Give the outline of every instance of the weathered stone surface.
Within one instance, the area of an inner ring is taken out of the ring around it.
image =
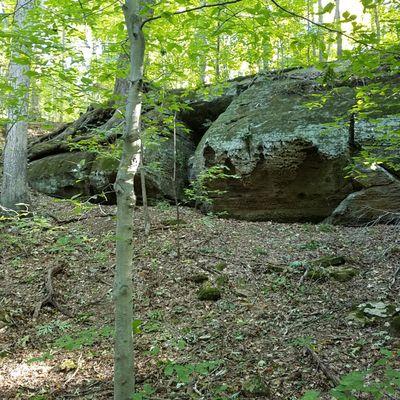
[[[197,177],[213,165],[225,165],[238,179],[219,180],[210,185],[211,189],[221,190],[225,193],[213,198],[213,212],[227,212],[228,216],[250,220],[271,220],[287,222],[321,221],[328,217],[347,196],[356,190],[352,180],[346,179],[344,169],[349,163],[352,150],[349,145],[350,111],[355,102],[355,88],[343,86],[332,89],[329,93],[323,91],[314,79],[316,74],[315,70],[301,70],[274,80],[258,77],[247,90],[234,99],[228,108],[211,126],[200,141],[193,158],[192,177]],[[356,120],[354,128],[357,145],[375,140],[377,135],[400,124],[399,117],[385,116],[377,120],[374,114],[374,120]],[[320,94],[325,96],[316,100]]]
[[[200,288],[197,294],[198,299],[202,301],[216,301],[220,299],[221,299],[221,290],[217,287],[206,284],[201,288]]]
[[[116,154],[107,155],[107,148],[111,130],[107,129],[102,136],[94,130],[87,129],[86,136],[81,136],[83,128],[76,131],[71,129],[71,124],[65,128],[71,130],[67,134],[63,129],[58,133],[39,140],[31,145],[29,153],[31,161],[28,172],[31,187],[43,193],[59,197],[68,198],[79,194],[85,197],[89,197],[93,200],[113,204],[116,200],[113,185],[115,181],[119,163]],[[145,149],[145,167],[147,195],[150,200],[163,199],[173,199],[175,194],[172,182],[174,163],[174,146],[172,137],[159,134],[159,146],[150,146]],[[177,137],[177,187],[178,197],[181,197],[188,180],[188,160],[194,151],[194,146],[188,135],[178,128]],[[135,178],[135,192],[141,202],[141,186],[139,173]],[[87,147],[89,151],[82,151],[76,143],[79,138],[86,140],[82,147]],[[108,120],[95,119],[101,127],[108,126]],[[158,115],[148,113],[146,117],[156,119]],[[114,131],[112,141],[119,133]],[[106,113],[106,118],[110,117],[110,113]]]
[[[343,200],[327,220],[329,223],[336,224],[359,226],[371,223],[395,223],[400,221],[400,181],[383,168],[379,166],[374,166],[373,169],[363,169],[360,177],[355,179],[361,185],[362,189],[356,192],[352,193]]]
[[[88,152],[62,152],[62,153],[41,158],[30,163],[28,173],[31,187],[43,193],[59,197],[68,198],[80,194],[84,197],[93,197],[93,200],[115,203],[115,195],[113,187],[116,178],[119,161],[115,158]],[[165,198],[174,199],[174,188],[172,183],[173,169],[173,142],[172,138],[166,138],[159,147],[149,149],[146,153],[146,188],[149,199],[153,200]],[[187,182],[188,170],[188,160],[194,149],[193,145],[188,138],[181,134],[178,141],[178,173],[177,178],[178,196],[180,197]],[[141,202],[141,187],[139,173],[135,178],[135,192]]]
[[[301,221],[314,222],[323,221],[333,213],[330,223],[355,225],[373,221],[393,222],[393,217],[399,213],[399,173],[389,168],[373,175],[370,171],[357,179],[346,179],[344,170],[357,147],[349,149],[351,110],[356,100],[356,90],[353,83],[337,82],[339,86],[327,92],[316,80],[322,72],[311,68],[241,77],[218,87],[210,86],[189,94],[177,91],[192,109],[181,112],[178,117],[192,131],[188,136],[178,128],[178,194],[181,195],[189,177],[194,178],[213,165],[222,165],[239,178],[214,181],[209,187],[225,193],[214,198],[213,211],[227,212],[229,216],[249,220]],[[113,187],[119,162],[115,158],[88,152],[97,143],[106,154],[107,149],[121,134],[123,123],[119,114],[109,105],[104,108],[92,107],[75,122],[62,127],[47,136],[32,140],[29,151],[31,185],[41,192],[62,197],[70,197],[77,194],[91,197],[105,193],[110,204],[116,201]],[[145,158],[148,196],[150,199],[174,198],[174,192],[171,180],[173,171],[173,141],[164,133],[171,130],[171,123],[164,121],[164,114],[149,106],[145,108],[144,125],[150,125],[162,141],[159,147],[146,148]],[[398,98],[394,93],[389,101],[381,97],[371,112],[356,116],[354,129],[356,144],[374,143],[377,137],[390,130],[400,129]],[[140,202],[141,186],[138,175],[135,181],[135,188]],[[90,142],[86,149],[77,147],[77,142],[83,139]],[[382,146],[382,153],[393,152],[393,148]],[[398,80],[388,82],[388,87],[400,84]],[[188,159],[193,156],[189,172]]]
[[[327,217],[340,201],[352,191],[352,185],[344,179],[343,169],[348,162],[346,113],[353,103],[353,88],[340,88],[318,109],[310,110],[305,104],[313,100],[312,95],[317,89],[314,81],[285,80],[281,81],[260,81],[241,94],[216,121],[205,134],[196,151],[193,167],[195,177],[210,166],[218,164],[226,165],[232,173],[238,175],[239,179],[214,182],[219,189],[227,192],[214,200],[214,211],[227,211],[231,217],[253,220],[271,219],[279,221],[319,221]],[[343,120],[334,126],[330,125],[341,118]]]
[[[346,259],[342,256],[325,256],[311,261],[310,264],[314,266],[325,268],[332,266],[338,266],[343,265],[346,263]]]
[[[90,195],[90,188],[87,180],[95,155],[87,152],[73,152],[53,155],[34,161],[29,165],[28,172],[28,177],[31,187],[43,193],[58,197],[66,198],[81,194],[86,195]]]

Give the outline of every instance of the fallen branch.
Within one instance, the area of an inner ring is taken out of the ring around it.
[[[340,380],[337,376],[328,365],[324,363],[316,353],[309,347],[305,346],[304,349],[306,353],[306,354],[310,355],[312,359],[317,366],[331,382],[334,386],[338,386],[340,384]]]
[[[57,301],[55,292],[53,287],[52,282],[53,277],[62,271],[65,265],[64,263],[61,263],[49,269],[48,269],[47,273],[45,277],[44,288],[44,295],[43,299],[39,301],[35,307],[33,314],[33,320],[36,320],[38,316],[40,311],[44,306],[48,305],[56,309],[66,316],[70,316],[70,313],[61,306]]]
[[[84,355],[81,352],[77,363],[77,367],[73,373],[64,383],[64,387],[67,387],[68,383],[74,379],[78,372],[81,366],[82,355]]]
[[[390,284],[389,286],[389,290],[391,290],[395,284],[398,277],[400,273],[400,265],[399,265],[394,274]]]
[[[57,224],[62,225],[78,222],[89,219],[90,218],[97,218],[112,217],[116,215],[114,212],[112,213],[106,213],[99,215],[90,215],[83,217],[84,216],[75,217],[68,219],[59,219],[58,217],[51,213],[46,213],[46,215],[54,220]]]
[[[310,268],[309,264],[306,264],[305,269],[305,271],[300,280],[298,284],[299,287],[302,286],[302,285],[309,274]]]

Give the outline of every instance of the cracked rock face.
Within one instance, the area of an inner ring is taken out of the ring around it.
[[[192,176],[198,176],[210,167],[216,165],[224,165],[238,178],[215,181],[209,186],[226,192],[213,198],[213,212],[225,212],[232,217],[249,220],[272,220],[286,222],[322,221],[331,214],[344,199],[355,190],[353,182],[345,178],[344,169],[350,161],[349,142],[349,111],[355,103],[355,90],[349,87],[339,87],[332,90],[328,96],[318,97],[321,89],[312,76],[309,80],[306,74],[299,78],[287,77],[280,80],[259,80],[234,100],[227,109],[211,126],[200,141],[193,159]],[[364,143],[376,137],[375,122],[355,121],[355,135],[357,143]],[[382,118],[382,125],[387,124],[387,119]],[[399,119],[393,121],[399,126]]]
[[[400,181],[383,168],[379,166],[375,166],[369,169],[365,168],[361,171],[362,175],[355,180],[361,185],[362,189],[351,194],[339,204],[327,221],[333,224],[359,226],[372,223],[400,223]]]

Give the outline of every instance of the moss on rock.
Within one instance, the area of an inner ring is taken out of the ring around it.
[[[227,266],[228,265],[224,262],[219,262],[215,265],[215,269],[222,272]]]
[[[325,256],[312,261],[311,260],[311,264],[314,266],[318,266],[324,268],[328,268],[326,267],[345,265],[346,261],[345,257],[341,256]]]
[[[200,284],[205,282],[208,281],[208,276],[206,274],[202,273],[197,273],[189,277],[189,280],[195,283],[200,283]]]
[[[242,388],[243,394],[248,398],[260,397],[266,399],[271,396],[271,391],[270,387],[266,384],[260,376],[253,376],[244,382]]]
[[[198,291],[197,295],[198,299],[202,301],[216,301],[220,299],[221,299],[221,291],[218,287],[214,287],[209,285],[205,285]]]
[[[358,270],[352,267],[345,267],[343,268],[338,268],[340,269],[334,268],[330,269],[329,274],[330,277],[335,280],[341,282],[346,282],[350,280],[355,276],[358,274]]]

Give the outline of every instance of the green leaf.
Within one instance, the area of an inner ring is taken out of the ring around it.
[[[319,391],[311,390],[306,392],[301,399],[302,400],[316,400],[320,397],[320,393]]]
[[[132,326],[133,332],[134,334],[138,334],[142,333],[141,326],[143,323],[143,321],[139,319],[135,319],[134,321],[133,319]]]
[[[325,6],[324,7],[321,12],[321,14],[329,13],[332,12],[335,7],[335,3],[331,2],[329,3]]]

